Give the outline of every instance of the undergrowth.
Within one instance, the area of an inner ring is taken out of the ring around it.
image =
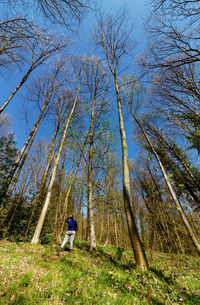
[[[161,253],[154,253],[151,263],[151,267],[149,271],[142,271],[136,270],[134,262],[132,251],[124,251],[120,248],[98,246],[97,251],[90,252],[87,243],[79,241],[75,241],[74,252],[67,251],[59,252],[57,246],[53,245],[33,245],[26,243],[12,243],[4,240],[0,242],[0,304],[21,305],[48,304],[89,305],[102,304],[107,305],[112,304],[135,305],[139,304],[143,305],[152,304],[158,305],[169,304],[177,305],[182,304],[195,305],[200,304],[200,262],[198,258],[185,256],[174,255],[174,256]]]

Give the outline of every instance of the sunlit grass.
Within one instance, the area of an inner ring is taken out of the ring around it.
[[[83,305],[102,304],[107,305],[112,304],[135,305],[139,304],[143,305],[154,304],[188,304],[195,305],[200,303],[200,275],[199,271],[200,263],[198,259],[193,257],[175,256],[159,253],[154,253],[150,271],[146,272],[139,271],[135,269],[133,256],[131,251],[125,251],[112,246],[104,247],[99,245],[97,251],[89,252],[87,243],[79,241],[75,242],[74,252],[70,253],[66,251],[58,252],[58,248],[54,245],[33,245],[26,243],[10,243],[3,240],[0,244],[0,280],[1,284],[0,291],[0,304],[22,305],[37,304],[60,304]]]

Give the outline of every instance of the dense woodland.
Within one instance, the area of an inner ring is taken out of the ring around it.
[[[149,44],[140,57],[134,51],[134,27],[125,7],[119,11],[105,12],[94,10],[92,1],[39,0],[30,2],[25,5],[24,1],[1,1],[0,40],[0,76],[9,75],[18,79],[17,87],[10,89],[10,94],[5,101],[1,99],[0,112],[0,238],[5,239],[38,243],[61,242],[66,228],[64,222],[68,214],[73,213],[79,227],[76,238],[90,242],[90,250],[96,250],[96,244],[114,245],[120,248],[132,248],[138,269],[148,269],[148,264],[145,252],[162,252],[196,255],[200,253],[199,231],[200,227],[200,175],[199,162],[200,144],[200,95],[199,64],[200,59],[199,42],[199,20],[200,14],[199,1],[152,0],[148,19],[145,23],[145,30]],[[40,14],[41,19],[48,24],[65,27],[66,33],[71,33],[86,14],[94,14],[95,24],[91,32],[91,44],[94,48],[94,55],[76,55],[72,52],[70,35],[59,36],[47,27],[35,23],[28,18],[30,9]],[[7,106],[15,103],[16,99],[23,90],[24,102],[31,113],[31,121],[24,124],[24,129],[29,128],[28,136],[22,147],[17,146]],[[126,130],[126,124],[131,124],[132,133],[131,138],[141,148],[137,158],[129,160]],[[116,113],[115,121],[119,121],[119,130],[115,129],[110,118],[112,112]],[[40,137],[40,130],[47,128],[52,132],[48,138]],[[130,60],[138,68],[126,69],[126,62]]]

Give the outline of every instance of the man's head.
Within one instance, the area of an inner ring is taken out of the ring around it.
[[[72,213],[70,216],[69,214],[69,218],[72,219],[73,217]]]

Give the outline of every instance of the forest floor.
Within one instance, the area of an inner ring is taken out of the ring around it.
[[[185,304],[196,305],[200,304],[200,261],[198,258],[180,255],[169,255],[161,253],[154,253],[151,259],[151,269],[147,272],[136,270],[133,257],[132,251],[124,251],[123,253],[115,247],[108,247],[98,246],[97,252],[89,252],[87,243],[79,241],[75,241],[74,252],[65,251],[59,252],[57,246],[53,245],[32,245],[28,243],[16,243],[0,240],[0,304],[21,305],[47,304],[56,305],[60,304],[77,305],[96,305],[101,304],[105,305],[122,304],[122,305],[153,304],[159,305],[166,304]]]

